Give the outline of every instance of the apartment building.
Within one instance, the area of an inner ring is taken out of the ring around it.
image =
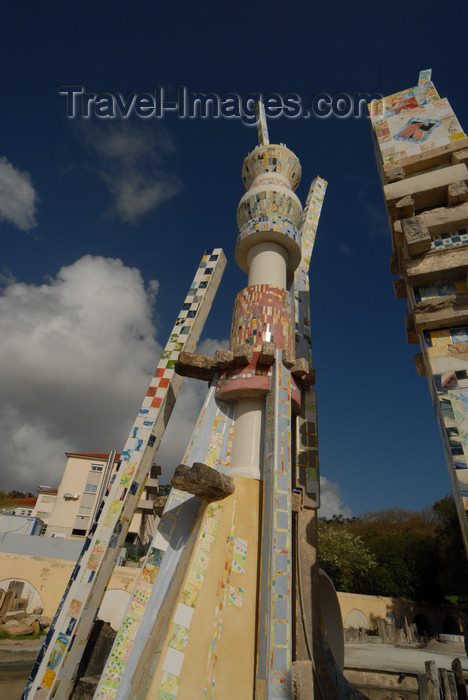
[[[44,521],[44,535],[48,537],[63,538],[82,538],[86,537],[97,513],[98,508],[113,472],[120,458],[120,453],[80,453],[68,452],[66,466],[59,486],[56,490],[46,486],[39,486],[36,505],[31,515],[40,518]],[[127,535],[126,543],[135,546],[148,544],[152,540],[159,517],[154,513],[154,502],[158,492],[158,478],[160,467],[153,464]]]

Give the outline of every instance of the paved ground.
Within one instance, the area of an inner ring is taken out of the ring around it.
[[[390,671],[399,671],[413,673],[425,673],[425,661],[434,660],[439,668],[450,669],[452,660],[456,657],[460,658],[463,670],[468,674],[468,660],[463,647],[458,648],[454,645],[446,645],[438,643],[431,643],[429,647],[421,649],[412,647],[396,647],[391,645],[368,643],[346,643],[345,648],[345,668],[363,668]],[[447,651],[442,647],[447,647]],[[433,644],[437,645],[435,649]]]
[[[450,669],[452,660],[456,657],[460,658],[464,670],[468,675],[468,660],[463,648],[431,642],[429,647],[422,649],[407,647],[395,647],[390,645],[367,643],[351,643],[345,644],[345,667],[350,668],[357,668],[415,673],[421,673],[425,671],[425,661],[433,659],[438,667]],[[23,640],[19,643],[12,640],[0,640],[0,698],[7,700],[19,700],[30,671],[40,647],[40,642],[36,640]]]
[[[24,640],[16,641],[12,639],[0,640],[0,698],[3,700],[19,700],[23,691],[28,677],[41,645],[41,640]]]

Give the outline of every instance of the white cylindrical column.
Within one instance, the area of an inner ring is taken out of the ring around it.
[[[231,453],[231,464],[229,475],[233,477],[241,476],[257,479],[262,479],[262,466],[263,424],[265,400],[261,397],[250,397],[245,399],[238,399],[236,407],[235,427]]]
[[[287,280],[287,262],[288,254],[284,247],[276,243],[266,241],[255,244],[247,253],[248,275],[248,286],[254,285],[267,284],[286,288]]]

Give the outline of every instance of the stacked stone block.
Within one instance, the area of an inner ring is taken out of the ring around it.
[[[407,308],[405,323],[408,342],[421,346],[414,359],[420,375],[427,376],[441,433],[465,546],[468,552],[468,295],[467,287],[468,255],[468,141],[446,99],[439,97],[427,71],[422,71],[418,86],[371,103],[370,110],[376,154],[391,231],[393,252],[390,264],[396,298],[406,300]]]

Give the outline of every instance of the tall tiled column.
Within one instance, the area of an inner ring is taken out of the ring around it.
[[[407,302],[406,327],[408,342],[420,345],[421,351],[414,357],[419,374],[427,376],[440,428],[463,537],[468,554],[468,297],[467,288],[468,254],[468,142],[447,100],[439,97],[431,80],[430,71],[421,71],[417,86],[370,103],[370,110],[376,155],[391,229],[393,253],[390,263],[396,297]]]

